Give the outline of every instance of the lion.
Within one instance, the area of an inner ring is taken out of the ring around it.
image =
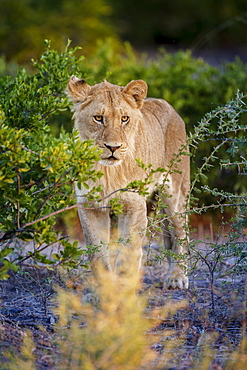
[[[187,148],[185,125],[183,120],[169,103],[162,99],[146,98],[148,88],[146,82],[139,80],[132,81],[124,87],[112,84],[106,81],[90,86],[82,79],[72,76],[69,81],[66,89],[68,96],[73,103],[73,119],[81,140],[93,140],[94,144],[101,150],[101,158],[95,165],[95,169],[101,171],[104,175],[98,180],[97,185],[102,185],[102,198],[101,207],[93,209],[79,209],[79,215],[86,241],[87,246],[101,246],[101,257],[106,265],[110,265],[110,252],[108,248],[110,240],[110,212],[109,207],[110,195],[120,189],[126,189],[128,184],[136,180],[144,180],[146,176],[145,169],[138,165],[136,159],[141,159],[144,164],[152,164],[152,169],[163,168],[168,169],[171,162],[177,154],[181,151],[179,158],[176,164],[176,170],[165,173],[169,181],[165,186],[167,194],[164,198],[166,215],[171,225],[164,231],[164,240],[166,248],[177,254],[186,253],[186,233],[184,225],[185,219],[178,214],[185,214],[186,199],[190,188],[190,164],[189,157],[182,148]],[[123,213],[118,215],[118,224],[119,240],[125,241],[126,248],[131,248],[135,250],[136,262],[140,269],[141,264],[143,241],[148,222],[146,198],[133,191],[124,191],[117,194],[123,205]],[[188,278],[185,267],[169,258],[169,270],[165,278],[165,285],[169,288],[188,288]],[[164,173],[156,172],[153,177],[153,182],[149,184],[148,193],[152,194],[158,185],[164,183]],[[75,187],[76,196],[79,203],[86,202],[87,190]],[[96,184],[89,180],[89,188]]]

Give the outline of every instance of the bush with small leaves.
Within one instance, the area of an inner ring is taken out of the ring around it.
[[[6,278],[8,268],[16,268],[6,257],[14,250],[16,238],[26,241],[35,240],[35,246],[34,251],[29,253],[29,257],[53,267],[63,263],[69,267],[75,266],[81,258],[82,251],[77,248],[77,242],[71,243],[54,231],[55,216],[66,210],[76,207],[73,192],[73,182],[84,185],[89,178],[95,180],[102,175],[93,169],[94,162],[99,159],[99,152],[90,141],[80,142],[77,138],[77,132],[66,133],[62,128],[57,138],[52,134],[48,124],[50,118],[59,112],[67,109],[69,104],[64,92],[67,82],[72,71],[76,71],[82,58],[77,58],[73,55],[76,49],[69,49],[69,44],[64,52],[60,54],[50,48],[50,44],[46,41],[46,51],[41,57],[40,62],[34,62],[34,66],[39,70],[36,74],[30,75],[24,70],[19,71],[15,79],[6,78],[1,84],[0,99],[0,134],[1,138],[0,149],[0,204],[1,210],[0,214],[1,244],[0,261],[2,265],[0,272],[0,278]],[[51,260],[40,253],[48,246],[59,241],[63,246],[63,250],[59,254],[55,254]]]

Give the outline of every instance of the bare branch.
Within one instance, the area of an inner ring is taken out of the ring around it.
[[[63,240],[68,238],[70,236],[66,235],[68,236],[64,236],[60,238],[54,242],[41,248],[34,252],[29,254],[29,255],[26,256],[22,259],[17,262],[17,264],[20,264],[28,259],[29,259],[35,256],[36,253],[40,253],[40,252],[57,243],[58,243]],[[16,259],[12,262],[14,262],[18,259]]]
[[[39,156],[40,154],[31,150],[30,149],[25,147],[21,145],[20,144],[20,148],[21,148],[26,151],[36,155]]]
[[[17,227],[20,228],[20,202],[18,198],[17,203]],[[17,184],[17,193],[19,196],[20,192],[20,174],[18,168],[16,168]]]

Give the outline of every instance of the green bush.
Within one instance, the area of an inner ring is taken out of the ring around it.
[[[15,79],[7,78],[1,82],[0,99],[0,134],[1,138],[0,149],[0,203],[1,211],[0,215],[1,243],[0,261],[3,265],[0,271],[0,277],[5,279],[7,269],[14,266],[5,258],[14,250],[16,238],[26,241],[35,240],[35,249],[29,256],[40,262],[54,266],[63,263],[70,267],[76,265],[83,251],[77,249],[77,243],[70,243],[54,231],[55,216],[64,210],[75,207],[72,184],[75,180],[82,184],[89,178],[96,179],[101,175],[95,172],[92,168],[95,161],[99,158],[97,149],[93,147],[91,142],[81,142],[76,139],[77,133],[67,133],[62,129],[58,137],[52,136],[48,121],[51,117],[68,108],[68,101],[64,93],[65,87],[72,70],[77,71],[81,58],[77,59],[74,55],[75,50],[66,48],[65,52],[60,54],[50,49],[49,43],[47,43],[45,52],[41,57],[40,61],[33,64],[38,70],[37,74],[30,75],[24,70],[20,70]],[[50,260],[39,252],[55,242],[60,242],[64,249]]]

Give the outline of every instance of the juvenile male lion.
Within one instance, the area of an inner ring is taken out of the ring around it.
[[[124,189],[132,181],[146,178],[146,172],[136,164],[136,159],[140,158],[146,164],[151,163],[153,169],[160,167],[167,167],[181,147],[186,145],[186,135],[184,122],[172,107],[165,100],[150,98],[146,99],[147,89],[147,84],[143,80],[132,81],[124,87],[111,84],[106,81],[91,87],[82,79],[72,76],[67,87],[67,92],[74,105],[74,114],[75,126],[79,132],[81,140],[91,139],[102,150],[101,159],[94,167],[104,173],[103,177],[98,181],[103,187],[102,198],[119,189]],[[119,215],[119,236],[124,240],[131,240],[126,248],[135,248],[139,266],[141,261],[143,239],[147,225],[147,217],[146,200],[137,193],[125,191],[118,194],[124,206],[124,213]],[[106,248],[110,238],[110,223],[109,208],[93,210],[80,209],[79,214],[86,240],[87,245],[104,245],[101,256],[109,264],[109,252]],[[182,213],[185,208],[185,199],[188,193],[190,180],[189,159],[188,155],[182,155],[176,169],[181,173],[175,172],[169,175],[169,183],[166,190],[172,196],[165,198],[167,215],[171,216],[175,213]],[[178,239],[185,240],[184,219],[179,216],[171,217],[172,228],[167,229],[165,240],[166,247],[176,253],[185,253],[185,242],[178,243]],[[188,288],[188,279],[184,271],[178,264],[171,260],[170,267],[166,280],[167,287],[178,288]],[[162,183],[164,174],[155,173],[154,183],[150,184],[149,190],[151,194],[155,189],[155,183]],[[86,190],[75,189],[79,203],[85,201]],[[109,206],[109,198],[105,198],[100,205]]]

